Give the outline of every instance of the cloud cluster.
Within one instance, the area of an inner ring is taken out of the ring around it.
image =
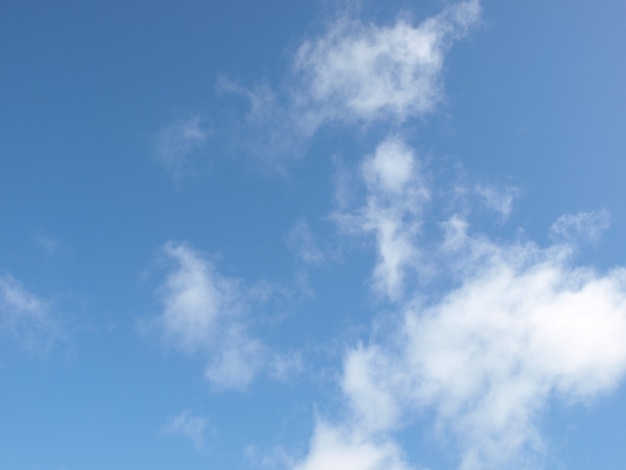
[[[403,468],[402,452],[393,442],[394,433],[414,425],[426,411],[435,413],[434,429],[453,437],[460,451],[460,469],[516,468],[524,461],[540,458],[545,445],[537,422],[553,398],[568,404],[587,402],[613,390],[626,374],[626,269],[618,268],[603,274],[574,264],[575,241],[571,238],[543,249],[531,242],[497,243],[485,236],[469,234],[469,222],[455,214],[442,225],[442,239],[428,244],[415,234],[423,219],[423,206],[428,200],[427,184],[416,170],[420,164],[409,148],[394,137],[383,142],[361,165],[361,175],[367,190],[363,208],[338,218],[339,223],[364,233],[373,232],[379,257],[374,270],[375,288],[386,292],[396,309],[395,314],[377,318],[386,324],[386,335],[374,337],[368,344],[353,347],[346,353],[340,385],[350,416],[347,420],[329,420],[318,423],[308,456],[301,462],[301,468],[316,468],[349,459],[358,469]],[[403,295],[394,295],[406,271],[419,271],[423,263],[437,265],[451,287],[441,294],[431,295],[415,286]],[[554,227],[576,228],[584,237],[606,227],[606,213],[601,217],[584,214],[560,217]]]
[[[425,207],[432,196],[414,152],[397,135],[386,138],[360,165],[360,176],[366,190],[364,204],[350,211],[344,202],[333,218],[345,233],[373,235],[378,259],[373,271],[373,288],[394,304],[396,313],[377,320],[386,323],[386,335],[346,351],[340,383],[349,418],[318,419],[307,456],[294,466],[298,469],[345,468],[363,469],[410,468],[400,447],[394,442],[394,434],[415,424],[424,411],[434,412],[436,430],[453,436],[460,450],[460,468],[467,470],[513,467],[542,453],[543,443],[537,420],[553,397],[569,404],[594,398],[615,388],[626,371],[626,271],[620,268],[602,275],[572,263],[576,235],[596,238],[609,220],[605,212],[560,217],[551,230],[560,243],[543,249],[530,242],[500,243],[468,233],[469,222],[458,213],[442,224],[443,238],[428,246],[420,236]],[[305,42],[298,51],[294,67],[299,77],[295,101],[306,133],[312,134],[323,122],[367,123],[385,120],[396,124],[431,112],[442,97],[441,77],[444,55],[451,43],[479,21],[479,2],[459,2],[415,28],[403,20],[388,28],[342,20],[333,23],[324,35]],[[451,287],[447,292],[432,296],[416,287],[406,288],[407,273],[421,273],[436,264]],[[500,191],[478,184],[473,191],[487,207],[508,218],[516,191],[513,187]]]
[[[49,312],[48,302],[24,288],[20,282],[8,273],[0,277],[0,332],[8,334],[29,349],[33,351],[46,351],[59,335],[59,329]]]
[[[396,438],[399,432],[415,432],[416,424],[432,415],[432,430],[456,442],[460,469],[518,468],[540,457],[546,446],[538,423],[553,399],[569,404],[591,401],[617,387],[626,372],[626,269],[618,268],[602,274],[574,262],[577,238],[596,239],[608,225],[608,214],[604,211],[562,216],[550,230],[556,244],[542,248],[529,241],[497,242],[470,232],[470,222],[461,210],[440,223],[441,239],[427,241],[422,235],[426,209],[435,193],[424,175],[419,157],[397,134],[391,134],[360,162],[358,177],[365,191],[364,201],[351,208],[347,190],[336,194],[341,207],[331,216],[344,233],[369,237],[375,245],[376,261],[372,274],[372,287],[392,313],[378,316],[370,340],[347,349],[339,382],[345,408],[339,416],[318,418],[306,456],[288,465],[297,470],[348,468],[358,470],[413,470]],[[288,153],[326,124],[363,125],[386,124],[397,130],[404,122],[431,114],[443,98],[442,78],[447,50],[481,21],[479,1],[467,0],[452,5],[416,26],[402,17],[391,25],[377,25],[339,17],[321,33],[303,42],[295,53],[287,87],[276,93],[266,85],[251,90],[223,79],[221,89],[247,97],[251,104],[248,120],[257,126],[253,134],[266,135],[266,146],[254,144],[259,153],[269,148],[274,156]],[[265,346],[248,333],[249,292],[240,282],[220,276],[207,259],[185,244],[168,244],[163,251],[176,263],[161,291],[163,309],[158,320],[169,343],[185,352],[206,354],[208,379],[220,388],[242,388],[271,363]],[[516,189],[474,185],[471,194],[506,220],[512,211]],[[298,223],[289,236],[289,242],[304,262],[317,263],[323,258],[305,222]],[[164,141],[183,142],[182,149],[164,153],[184,155],[205,137],[177,130]],[[427,292],[419,282],[408,282],[410,274],[432,276],[447,289]],[[340,177],[343,183],[351,179],[343,172]]]
[[[430,303],[415,300],[402,306],[402,320],[390,339],[349,351],[345,363],[343,389],[360,426],[373,431],[392,430],[409,411],[435,409],[439,425],[455,434],[462,449],[462,469],[501,468],[510,466],[515,458],[528,455],[526,451],[540,451],[542,442],[536,420],[552,397],[571,403],[594,398],[615,388],[626,370],[626,270],[620,269],[601,275],[584,268],[571,266],[560,247],[541,250],[532,245],[498,246],[482,240],[467,250],[487,253],[468,265],[459,287]]]

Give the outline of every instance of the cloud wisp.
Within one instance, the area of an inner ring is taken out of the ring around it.
[[[378,260],[373,276],[373,283],[377,291],[392,300],[399,300],[403,293],[403,281],[406,270],[410,267],[419,266],[420,250],[415,242],[421,223],[421,214],[430,197],[430,191],[424,181],[419,162],[414,153],[402,140],[396,137],[391,137],[382,142],[377,148],[373,155],[367,157],[361,165],[361,173],[367,192],[366,201],[363,206],[353,211],[334,213],[333,218],[344,232],[360,234],[374,233],[376,243]]]
[[[60,331],[58,326],[50,314],[48,302],[28,290],[15,278],[8,273],[0,277],[0,332],[8,335],[33,352],[40,352],[48,350],[52,343],[59,338]]]
[[[196,449],[202,449],[205,444],[205,438],[208,428],[208,419],[204,417],[192,415],[190,412],[185,410],[175,416],[173,416],[161,430],[162,434],[167,436],[178,435],[186,438],[190,440]]]
[[[207,257],[187,244],[169,242],[161,250],[171,267],[158,293],[162,311],[150,322],[160,331],[166,346],[185,354],[206,358],[205,376],[215,390],[243,390],[263,371],[276,380],[285,381],[301,367],[301,359],[297,353],[283,354],[273,351],[250,331],[254,322],[249,311],[272,298],[271,286],[249,288],[241,281],[221,275]]]
[[[587,212],[580,212],[576,214],[567,214],[559,217],[555,223],[551,227],[550,233],[553,238],[558,239],[572,240],[581,237],[593,242],[597,241],[602,233],[610,226],[610,217],[608,211],[604,209],[603,210]]]
[[[197,155],[206,145],[210,132],[199,115],[196,115],[189,118],[181,120],[159,130],[155,137],[155,150],[158,158],[167,171],[169,171],[177,183],[186,175],[195,171],[194,160]]]

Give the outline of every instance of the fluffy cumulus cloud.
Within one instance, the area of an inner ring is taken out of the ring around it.
[[[297,51],[294,64],[295,73],[298,78],[298,87],[294,99],[294,106],[304,117],[304,124],[307,129],[313,130],[325,121],[367,122],[390,119],[401,122],[408,118],[431,112],[442,97],[441,75],[443,70],[445,54],[454,41],[464,36],[480,19],[480,6],[478,1],[470,0],[449,6],[439,14],[416,26],[401,18],[391,25],[380,26],[344,18],[334,21],[323,34],[304,42]]]
[[[379,432],[393,429],[408,412],[434,408],[439,424],[456,435],[461,449],[463,469],[504,468],[540,450],[542,444],[537,419],[552,397],[568,403],[591,399],[615,389],[626,369],[626,270],[618,269],[602,275],[570,264],[562,246],[541,250],[530,244],[504,247],[481,241],[471,241],[467,250],[474,261],[466,264],[458,287],[431,303],[412,301],[403,306],[402,317],[392,338],[350,351],[345,362],[343,389],[361,427]]]
[[[249,293],[243,284],[236,280],[225,277],[218,273],[209,259],[186,244],[167,243],[162,250],[173,266],[159,292],[162,310],[157,319],[157,323],[168,345],[185,353],[201,355],[208,358],[206,377],[216,387],[222,389],[242,389],[251,382],[263,364],[266,349],[259,341],[248,334],[246,326],[246,314],[249,307]]]
[[[429,195],[416,158],[407,146],[394,138],[384,141],[373,155],[364,158],[360,172],[366,188],[365,205],[354,213],[345,214],[337,220],[357,230],[374,232],[379,257],[374,269],[375,289],[383,289],[395,306],[395,313],[378,318],[376,331],[386,331],[347,351],[340,382],[349,417],[332,425],[318,424],[313,436],[309,455],[302,461],[301,468],[320,468],[353,459],[351,468],[403,468],[402,454],[392,439],[395,432],[408,429],[424,416],[435,415],[434,429],[453,436],[459,450],[459,468],[466,470],[497,468],[517,468],[531,462],[539,463],[545,445],[538,422],[553,398],[568,404],[591,401],[617,388],[626,371],[626,269],[619,268],[603,273],[576,265],[573,256],[576,250],[573,234],[592,236],[598,227],[606,228],[607,213],[586,213],[559,218],[551,230],[571,236],[543,249],[532,242],[495,243],[485,236],[469,233],[469,222],[459,215],[453,215],[442,226],[442,239],[428,243],[416,236],[416,227],[423,222],[422,208]],[[450,289],[434,296],[419,288],[408,289],[404,296],[393,295],[404,272],[419,269],[424,262],[440,266],[438,275],[444,277]]]
[[[59,330],[57,325],[50,314],[48,302],[28,290],[13,276],[7,274],[0,277],[0,332],[7,334],[33,351],[45,351],[59,336]]]
[[[401,17],[391,24],[380,25],[341,16],[330,21],[321,33],[304,40],[296,50],[291,66],[282,86],[274,90],[266,83],[249,89],[229,79],[220,79],[218,89],[222,92],[238,95],[249,101],[250,109],[246,121],[244,141],[252,142],[254,154],[273,164],[303,153],[306,140],[326,123],[371,124],[390,120],[397,124],[431,113],[444,96],[442,74],[445,63],[445,55],[454,43],[466,35],[479,22],[481,8],[478,0],[468,0],[450,6],[437,15],[417,24]]]

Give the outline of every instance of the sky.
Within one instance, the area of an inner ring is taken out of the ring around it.
[[[0,467],[17,470],[148,469],[432,470],[625,468],[626,377],[626,184],[626,118],[625,3],[617,0],[504,2],[492,0],[288,1],[84,2],[24,0],[0,6]]]

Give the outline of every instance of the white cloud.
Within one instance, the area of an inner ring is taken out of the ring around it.
[[[353,212],[338,212],[333,217],[344,231],[358,233],[374,233],[377,243],[378,260],[373,276],[373,280],[377,290],[393,300],[401,299],[403,291],[403,278],[407,269],[419,265],[420,251],[415,242],[421,222],[419,216],[430,197],[430,193],[424,182],[420,167],[420,163],[412,151],[401,139],[393,137],[382,142],[373,154],[366,158],[361,169],[367,192],[367,200],[366,205]]]
[[[626,373],[626,269],[619,268],[603,273],[574,264],[575,235],[593,238],[609,223],[606,211],[560,217],[551,230],[562,238],[559,243],[543,248],[531,242],[497,243],[482,235],[470,234],[468,221],[456,214],[442,224],[443,239],[432,241],[418,236],[420,224],[425,223],[423,210],[431,195],[413,152],[400,140],[392,137],[379,146],[374,154],[365,158],[361,167],[366,203],[361,208],[333,215],[342,228],[350,232],[375,234],[378,261],[374,269],[374,288],[385,293],[396,306],[396,312],[377,316],[370,343],[352,348],[346,353],[340,384],[349,416],[335,424],[317,424],[306,464],[336,466],[328,462],[354,458],[354,468],[370,468],[360,454],[376,456],[381,441],[396,448],[392,438],[398,431],[408,432],[423,416],[434,416],[434,430],[454,437],[459,453],[459,468],[465,470],[540,467],[546,447],[540,428],[541,418],[555,398],[567,405],[590,402],[616,389]],[[418,272],[424,264],[437,266],[437,276],[450,287],[431,294],[419,287],[402,290],[402,279],[409,272]],[[505,216],[509,209],[499,211]]]
[[[366,122],[388,119],[399,122],[431,112],[442,98],[441,74],[444,66],[444,57],[453,42],[464,36],[480,19],[480,6],[477,0],[456,3],[416,26],[401,18],[388,27],[341,18],[333,22],[321,36],[303,42],[295,56],[294,69],[297,79],[297,90],[294,97],[294,107],[300,116],[303,127],[310,133],[325,121]]]
[[[373,436],[391,432],[415,420],[418,411],[435,410],[439,427],[456,435],[462,455],[460,469],[516,468],[522,460],[540,456],[543,444],[538,423],[550,400],[556,398],[568,404],[592,400],[615,389],[626,371],[626,270],[621,268],[602,274],[572,264],[567,255],[573,251],[567,244],[541,249],[532,244],[498,245],[483,238],[470,238],[464,233],[463,249],[456,254],[465,258],[449,268],[458,271],[459,285],[441,297],[427,302],[407,301],[402,305],[402,319],[389,337],[351,350],[346,356],[341,388],[352,411],[351,426]]]
[[[538,449],[540,442],[537,416],[545,407],[552,396],[569,403],[592,398],[616,388],[626,369],[626,270],[620,269],[601,275],[568,264],[560,250],[540,250],[531,245],[492,247],[476,247],[479,252],[491,251],[492,255],[464,277],[460,287],[451,291],[432,305],[409,304],[405,307],[404,320],[393,340],[396,346],[386,348],[379,345],[356,349],[350,353],[346,362],[346,377],[357,374],[360,378],[355,387],[343,387],[359,416],[367,418],[370,408],[377,406],[376,413],[383,413],[391,423],[396,423],[397,410],[435,408],[440,421],[457,435],[463,452],[462,469],[501,468],[512,464],[510,459],[531,448]]]
[[[0,277],[0,332],[7,333],[33,351],[45,351],[59,335],[58,326],[49,313],[49,306],[48,302],[24,288],[20,282],[8,273]]]
[[[240,331],[228,332],[224,344],[211,359],[205,371],[205,375],[210,382],[221,389],[231,389],[240,390],[246,387],[256,376],[267,360],[265,347],[259,340],[244,336]]]
[[[171,265],[165,280],[157,292],[163,310],[148,324],[157,327],[166,345],[183,353],[203,357],[206,361],[204,375],[215,390],[243,390],[263,372],[273,379],[286,381],[299,371],[301,360],[298,353],[283,354],[273,351],[251,332],[255,323],[249,311],[268,302],[279,300],[285,295],[284,288],[268,283],[261,283],[249,288],[243,282],[221,275],[207,257],[187,244],[169,242],[161,250]]]
[[[159,131],[156,136],[155,143],[157,156],[165,167],[173,176],[177,181],[187,173],[193,171],[193,163],[192,159],[196,152],[204,147],[209,136],[209,131],[200,116],[193,116],[187,119],[182,120],[164,128]]]
[[[329,425],[322,422],[318,422],[312,439],[310,452],[303,461],[295,464],[293,470],[317,470],[340,469],[363,470],[408,470],[412,468],[406,463],[401,449],[394,443],[385,439],[379,439],[364,435],[355,430]]]
[[[445,63],[445,56],[455,41],[464,37],[480,20],[481,7],[478,0],[467,0],[447,7],[441,13],[415,25],[405,18],[399,18],[393,24],[380,25],[341,16],[330,21],[324,31],[303,41],[294,54],[290,70],[277,92],[266,84],[247,87],[223,78],[218,81],[218,90],[245,98],[251,106],[245,120],[243,145],[251,144],[247,149],[280,171],[282,161],[302,155],[305,148],[305,143],[323,124],[336,123],[364,125],[388,121],[398,125],[411,118],[422,117],[434,111],[444,96],[442,75]]]
[[[162,429],[162,434],[167,435],[179,435],[188,438],[196,448],[200,449],[204,447],[205,440],[208,424],[208,419],[204,417],[192,415],[189,411],[183,411],[177,415],[172,417]]]
[[[574,215],[568,214],[562,216],[558,218],[551,228],[551,234],[554,238],[561,239],[569,239],[576,238],[581,236],[591,241],[596,241],[600,236],[610,225],[610,219],[608,211],[604,210],[598,211],[580,212]]]
[[[253,380],[263,363],[264,348],[259,341],[249,336],[246,331],[247,290],[238,282],[220,275],[206,257],[185,244],[167,243],[163,249],[164,255],[176,264],[168,275],[159,292],[163,310],[156,320],[167,343],[178,350],[191,354],[200,354],[208,358],[206,377],[218,389],[242,389]]]
[[[346,354],[340,386],[349,409],[349,417],[336,426],[318,422],[307,458],[298,469],[336,468],[406,468],[400,451],[392,437],[397,430],[412,426],[430,410],[435,412],[435,428],[455,437],[459,447],[461,470],[520,468],[531,462],[538,468],[545,448],[539,423],[551,400],[556,399],[567,405],[589,402],[615,390],[626,372],[626,269],[621,268],[602,274],[571,264],[568,245],[541,249],[532,244],[497,245],[480,238],[468,239],[465,250],[467,257],[458,287],[435,299],[423,301],[422,297],[403,303],[400,317],[385,317],[392,327],[392,333],[369,344],[356,346]]]
[[[222,328],[223,321],[235,318],[241,313],[243,307],[238,303],[236,283],[221,276],[214,269],[211,263],[200,254],[185,244],[167,243],[163,249],[164,254],[177,264],[177,268],[170,272],[159,293],[163,308],[160,320],[167,339],[177,348],[189,352],[210,348],[216,340],[218,331]]]

